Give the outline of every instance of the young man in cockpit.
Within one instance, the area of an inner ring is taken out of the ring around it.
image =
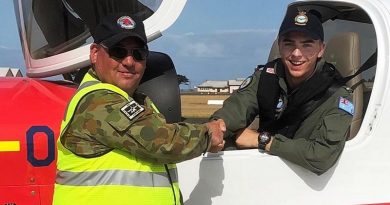
[[[211,119],[226,124],[228,132],[238,134],[235,142],[238,148],[257,148],[270,154],[276,155],[299,165],[319,175],[325,172],[335,164],[344,147],[347,133],[354,111],[354,107],[351,101],[351,93],[340,81],[341,77],[331,64],[324,62],[322,58],[325,49],[323,28],[319,14],[315,11],[305,11],[289,10],[286,15],[281,25],[278,36],[278,44],[281,57],[267,64],[262,70],[258,70],[241,85],[240,89],[225,101],[223,107],[212,115]],[[246,128],[253,120],[259,114],[260,123],[257,132]],[[234,137],[232,135],[224,137]]]

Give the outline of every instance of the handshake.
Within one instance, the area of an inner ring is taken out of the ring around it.
[[[220,151],[224,148],[225,142],[223,137],[226,130],[226,126],[223,120],[222,119],[218,119],[207,123],[205,125],[207,126],[208,132],[209,137],[210,135],[211,144],[210,149],[209,147],[208,152],[216,153],[216,152]]]

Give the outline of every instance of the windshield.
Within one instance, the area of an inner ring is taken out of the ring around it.
[[[40,59],[59,54],[92,42],[92,40],[89,28],[94,28],[100,17],[108,13],[119,12],[128,12],[139,16],[144,20],[148,18],[158,9],[161,4],[162,0],[72,0],[23,0],[23,20],[26,33],[26,40],[32,59]]]

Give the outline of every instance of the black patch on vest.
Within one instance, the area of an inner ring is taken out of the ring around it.
[[[125,105],[121,108],[122,113],[124,114],[131,120],[133,119],[145,110],[144,108],[135,101],[134,100]]]

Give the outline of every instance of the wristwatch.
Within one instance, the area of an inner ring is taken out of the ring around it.
[[[258,148],[263,151],[265,151],[265,149],[266,145],[270,142],[271,138],[271,134],[267,132],[260,132],[260,134],[258,136]]]

